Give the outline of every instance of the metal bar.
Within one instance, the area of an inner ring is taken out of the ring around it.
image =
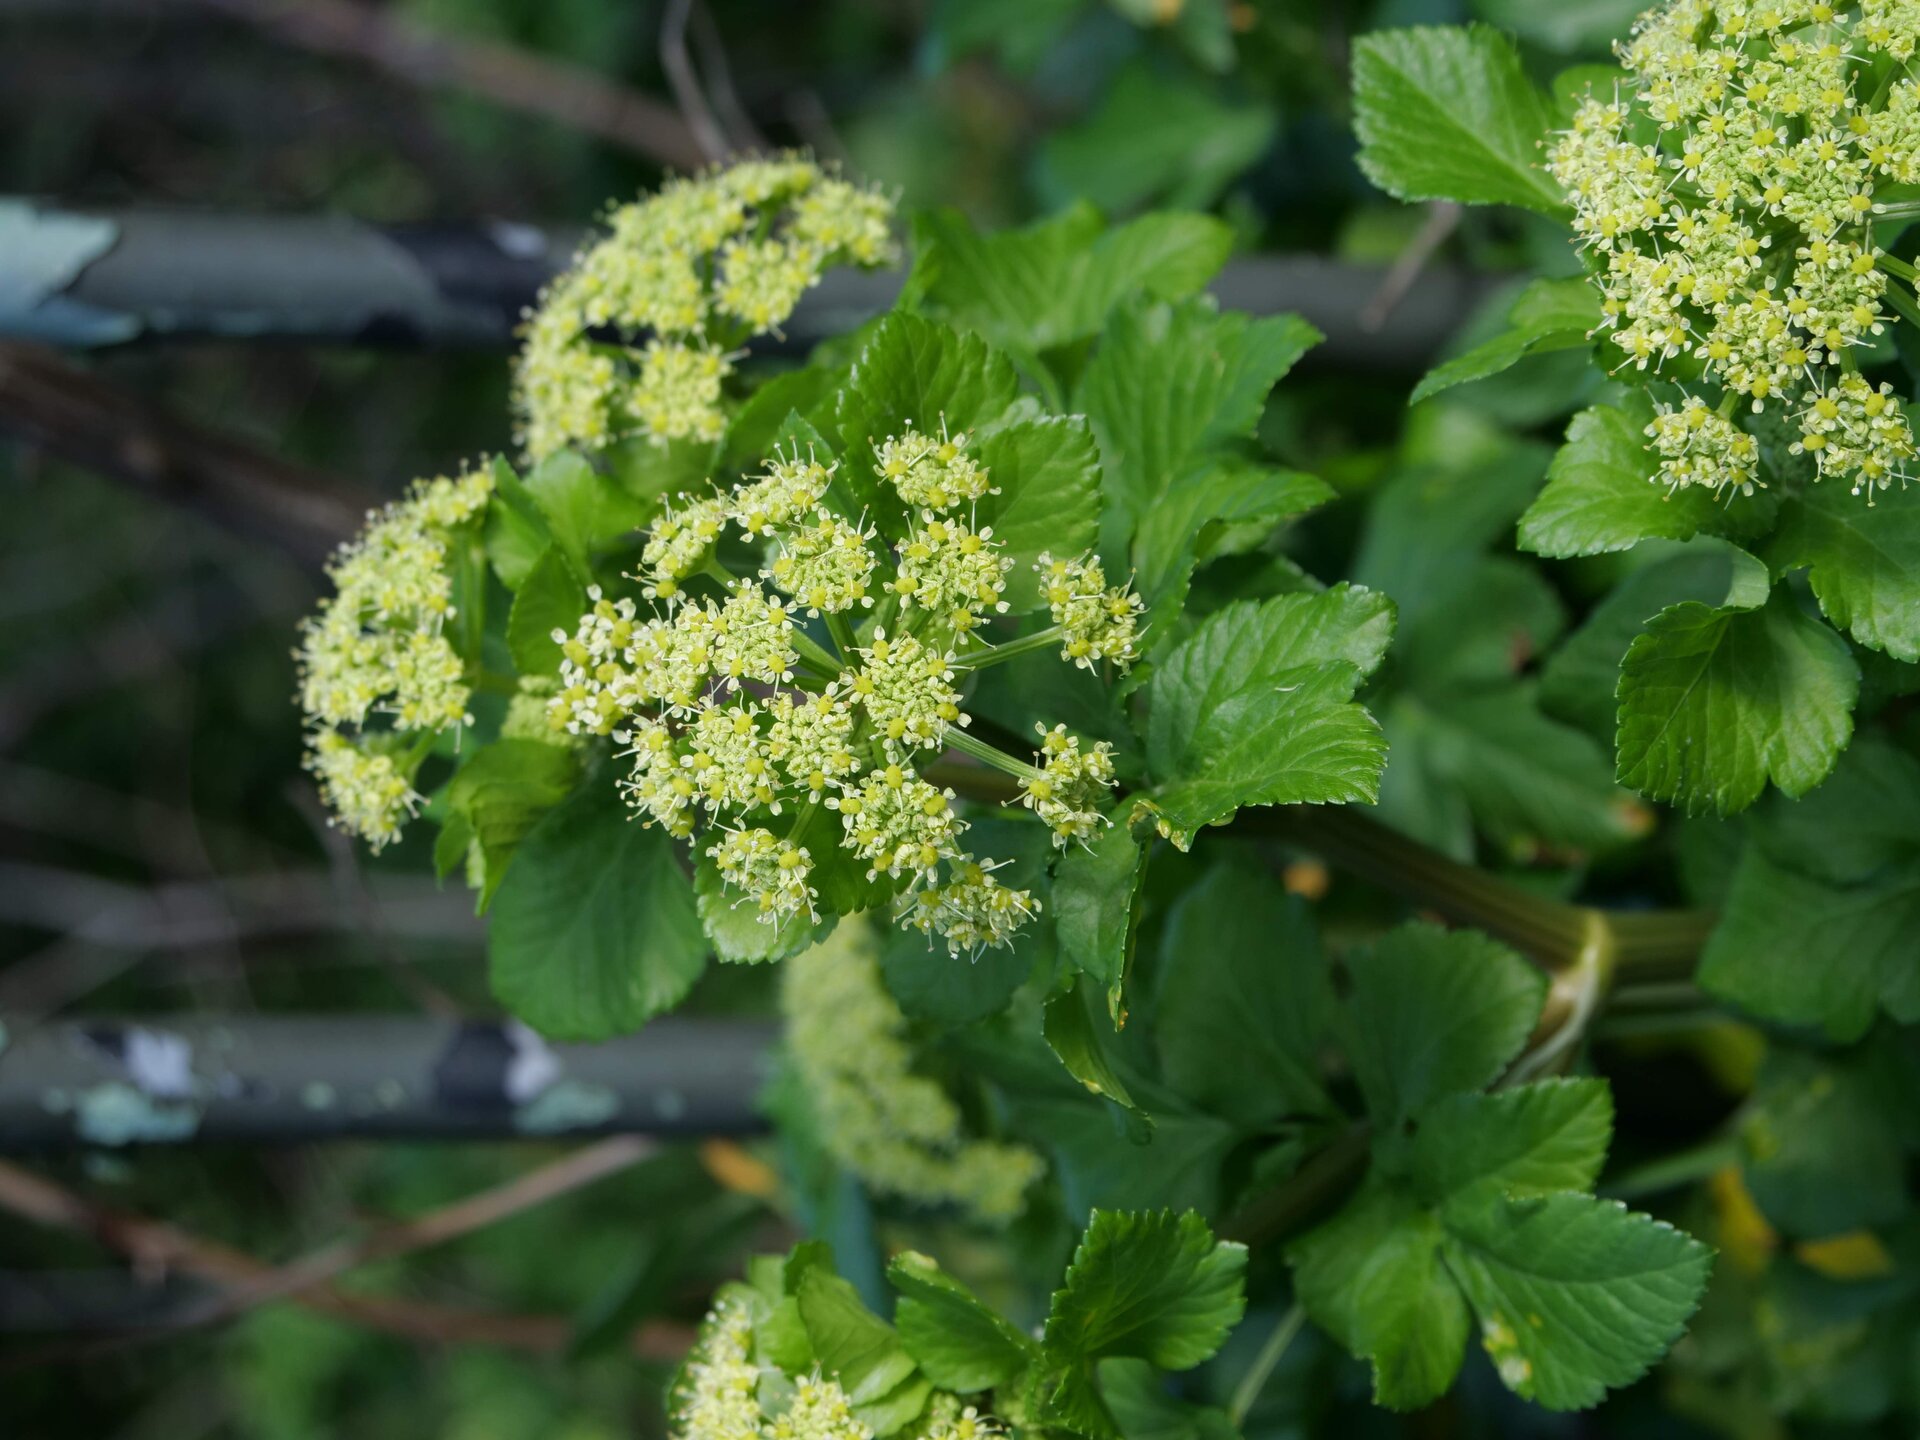
[[[68,348],[96,348],[140,341],[214,339],[379,346],[504,348],[542,283],[573,254],[581,234],[502,222],[378,228],[341,216],[263,216],[141,210],[81,212],[16,199],[0,201],[0,337],[36,339]],[[1370,327],[1363,317],[1388,270],[1293,254],[1232,261],[1212,288],[1224,305],[1254,313],[1299,312],[1328,336],[1316,356],[1324,363],[1397,372],[1421,369],[1502,278],[1431,266],[1381,325]],[[808,295],[786,328],[788,344],[802,348],[890,307],[902,282],[898,274],[835,271]]]
[[[765,1127],[755,1105],[777,1030],[772,1023],[748,1020],[667,1018],[631,1035],[599,1044],[551,1044],[517,1022],[478,1022],[391,1015],[266,1016],[201,1014],[130,1019],[95,1017],[36,1024],[0,1038],[0,1152],[186,1142],[299,1143],[333,1139],[496,1139],[628,1133],[710,1136],[756,1133]]]

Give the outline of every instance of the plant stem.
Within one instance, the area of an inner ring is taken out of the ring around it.
[[[1223,1237],[1250,1244],[1270,1242],[1303,1231],[1338,1207],[1365,1175],[1370,1153],[1370,1126],[1357,1121],[1302,1164],[1294,1174],[1226,1219],[1219,1228]]]
[[[844,614],[836,612],[826,612],[824,619],[829,635],[842,658],[843,663],[850,663],[857,647],[853,631]]]
[[[956,725],[947,727],[944,739],[948,746],[1016,779],[1042,779],[1042,772],[1032,766],[977,738]]]
[[[1740,1160],[1742,1147],[1734,1136],[1717,1136],[1690,1148],[1632,1167],[1604,1187],[1601,1193],[1619,1200],[1635,1200],[1695,1183]]]
[[[842,673],[844,666],[800,628],[794,627],[790,633],[794,649],[801,658],[811,663],[829,677],[836,676]]]
[[[999,645],[991,645],[953,660],[952,667],[957,670],[980,670],[1055,645],[1063,638],[1065,631],[1063,626],[1052,626],[1034,633]]]
[[[1306,1317],[1303,1307],[1296,1301],[1281,1318],[1262,1349],[1235,1389],[1229,1405],[1229,1417],[1236,1432],[1242,1429],[1246,1418],[1287,1349],[1304,1325]]]

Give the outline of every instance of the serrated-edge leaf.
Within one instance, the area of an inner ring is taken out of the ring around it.
[[[1715,529],[1720,519],[1720,501],[1704,486],[1671,491],[1654,482],[1655,462],[1646,450],[1643,431],[1651,412],[1643,400],[1634,399],[1629,409],[1599,404],[1578,413],[1570,423],[1565,442],[1551,460],[1546,485],[1519,520],[1519,548],[1550,558],[1569,558],[1627,549],[1645,539],[1687,540]]]

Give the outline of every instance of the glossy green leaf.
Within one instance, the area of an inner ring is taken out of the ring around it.
[[[1007,574],[1004,597],[1015,614],[1036,608],[1042,597],[1034,564],[1042,553],[1074,558],[1093,548],[1098,537],[1101,505],[1099,451],[1090,428],[1082,418],[1049,417],[1007,425],[984,436],[978,443],[978,458],[989,470],[997,492],[984,497],[975,508],[976,524],[990,529],[1012,566]]]
[[[1827,619],[1861,643],[1905,662],[1920,660],[1920,488],[1909,486],[1881,492],[1869,506],[1868,497],[1851,495],[1841,485],[1831,482],[1811,487],[1785,503],[1764,555],[1778,572],[1807,567],[1810,585]]]
[[[1653,799],[1670,801],[1689,811],[1731,813],[1752,804],[1770,780],[1788,795],[1801,795],[1825,778],[1850,737],[1860,673],[1843,640],[1818,620],[1803,614],[1783,589],[1759,609],[1713,608],[1689,601],[1662,611],[1631,644],[1621,664],[1617,742],[1618,780]]]
[[[1508,316],[1510,328],[1426,373],[1412,393],[1409,403],[1416,403],[1454,387],[1502,373],[1529,355],[1585,347],[1601,318],[1597,291],[1583,276],[1569,279],[1542,279],[1531,282],[1517,299]]]
[[[1604,1162],[1612,1131],[1613,1109],[1607,1082],[1596,1078],[1548,1079],[1487,1094],[1453,1094],[1440,1099],[1421,1114],[1410,1154],[1415,1193],[1428,1205],[1438,1205],[1476,1185],[1493,1185],[1503,1194],[1516,1196],[1591,1189]]]
[[[925,1255],[906,1250],[890,1262],[887,1277],[900,1296],[894,1317],[903,1347],[922,1370],[938,1386],[966,1394],[1006,1384],[1027,1367],[1038,1353],[1038,1346]]]
[[[1542,556],[1561,558],[1624,550],[1646,539],[1685,540],[1720,527],[1722,499],[1701,486],[1672,491],[1655,480],[1656,465],[1643,432],[1653,412],[1638,396],[1625,407],[1598,405],[1576,414],[1548,472],[1548,483],[1519,521],[1519,546]]]
[[[1376,185],[1401,199],[1513,204],[1553,215],[1565,210],[1558,188],[1543,168],[1540,146],[1552,125],[1546,99],[1526,77],[1513,41],[1496,30],[1478,25],[1470,27],[1422,27],[1374,32],[1356,42],[1353,59],[1355,128],[1361,143],[1359,165]]]
[[[584,589],[570,563],[558,547],[550,546],[528,570],[508,612],[507,641],[516,669],[524,676],[557,676],[563,659],[559,642],[552,637],[556,629],[572,635],[587,606]]]

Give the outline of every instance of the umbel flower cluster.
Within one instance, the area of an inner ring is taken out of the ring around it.
[[[324,800],[342,827],[368,840],[376,850],[395,837],[423,798],[411,786],[414,770],[440,731],[472,723],[462,661],[444,632],[455,611],[447,561],[454,534],[483,511],[492,492],[491,476],[477,470],[416,483],[406,498],[372,514],[360,537],[342,547],[327,570],[335,590],[302,625],[299,649],[300,702],[309,730],[308,768],[317,775]]]
[[[744,1300],[723,1296],[704,1320],[698,1342],[685,1361],[676,1390],[672,1432],[677,1440],[873,1440],[873,1430],[856,1417],[851,1399],[837,1379],[816,1373],[792,1378],[755,1355],[752,1314]],[[914,1432],[928,1440],[995,1440],[1006,1433],[1003,1425],[947,1391],[933,1393],[923,1423]]]
[[[515,383],[522,444],[535,462],[569,445],[592,451],[634,434],[658,441],[717,439],[723,428],[722,394],[739,346],[754,336],[777,331],[825,269],[841,263],[872,267],[894,260],[890,199],[827,173],[811,161],[790,157],[746,162],[696,178],[672,179],[648,198],[612,209],[605,234],[550,286],[529,318]]]
[[[1550,151],[1549,168],[1576,211],[1575,230],[1598,264],[1605,325],[1626,366],[1664,371],[1684,385],[1696,375],[1706,392],[1660,408],[1648,432],[1663,484],[1749,493],[1760,483],[1760,447],[1742,415],[1774,411],[1793,434],[1790,453],[1811,457],[1817,476],[1869,494],[1907,476],[1916,453],[1912,429],[1892,388],[1859,373],[1864,349],[1886,330],[1889,308],[1919,319],[1909,289],[1914,267],[1875,248],[1874,225],[1896,225],[1920,213],[1911,200],[1887,192],[1920,181],[1920,83],[1908,71],[1920,34],[1920,6],[1905,0],[1675,0],[1643,15],[1620,56],[1631,78],[1616,96],[1589,95]]]
[[[769,924],[817,913],[813,845],[828,837],[897,896],[900,919],[962,953],[1005,944],[1037,907],[1031,895],[995,879],[996,862],[970,854],[953,792],[923,777],[921,767],[954,747],[1015,778],[1019,797],[1064,846],[1093,834],[1115,775],[1108,745],[1045,729],[1033,764],[972,737],[962,699],[970,672],[1044,647],[1081,666],[1132,663],[1141,604],[1128,590],[1110,587],[1096,559],[1039,559],[1052,625],[999,646],[982,638],[987,621],[1009,609],[1003,595],[1013,560],[975,509],[994,490],[990,474],[943,424],[937,434],[911,427],[874,443],[874,473],[907,507],[896,534],[842,508],[833,465],[799,452],[775,456],[760,475],[668,508],[648,536],[638,573],[640,600],[589,592],[594,604],[572,633],[554,632],[565,658],[550,723],[580,735],[611,735],[632,765],[622,789],[644,820],[695,841],[726,883]],[[736,574],[720,563],[722,543],[755,558],[755,574]],[[832,648],[812,636],[815,621]]]
[[[788,961],[782,991],[788,1052],[818,1121],[821,1139],[832,1155],[872,1189],[925,1205],[953,1205],[984,1224],[1005,1224],[1020,1215],[1027,1187],[1043,1172],[1044,1161],[1026,1146],[966,1137],[957,1105],[934,1080],[912,1073],[906,1019],[881,981],[875,932],[865,920],[844,920],[827,939]]]

